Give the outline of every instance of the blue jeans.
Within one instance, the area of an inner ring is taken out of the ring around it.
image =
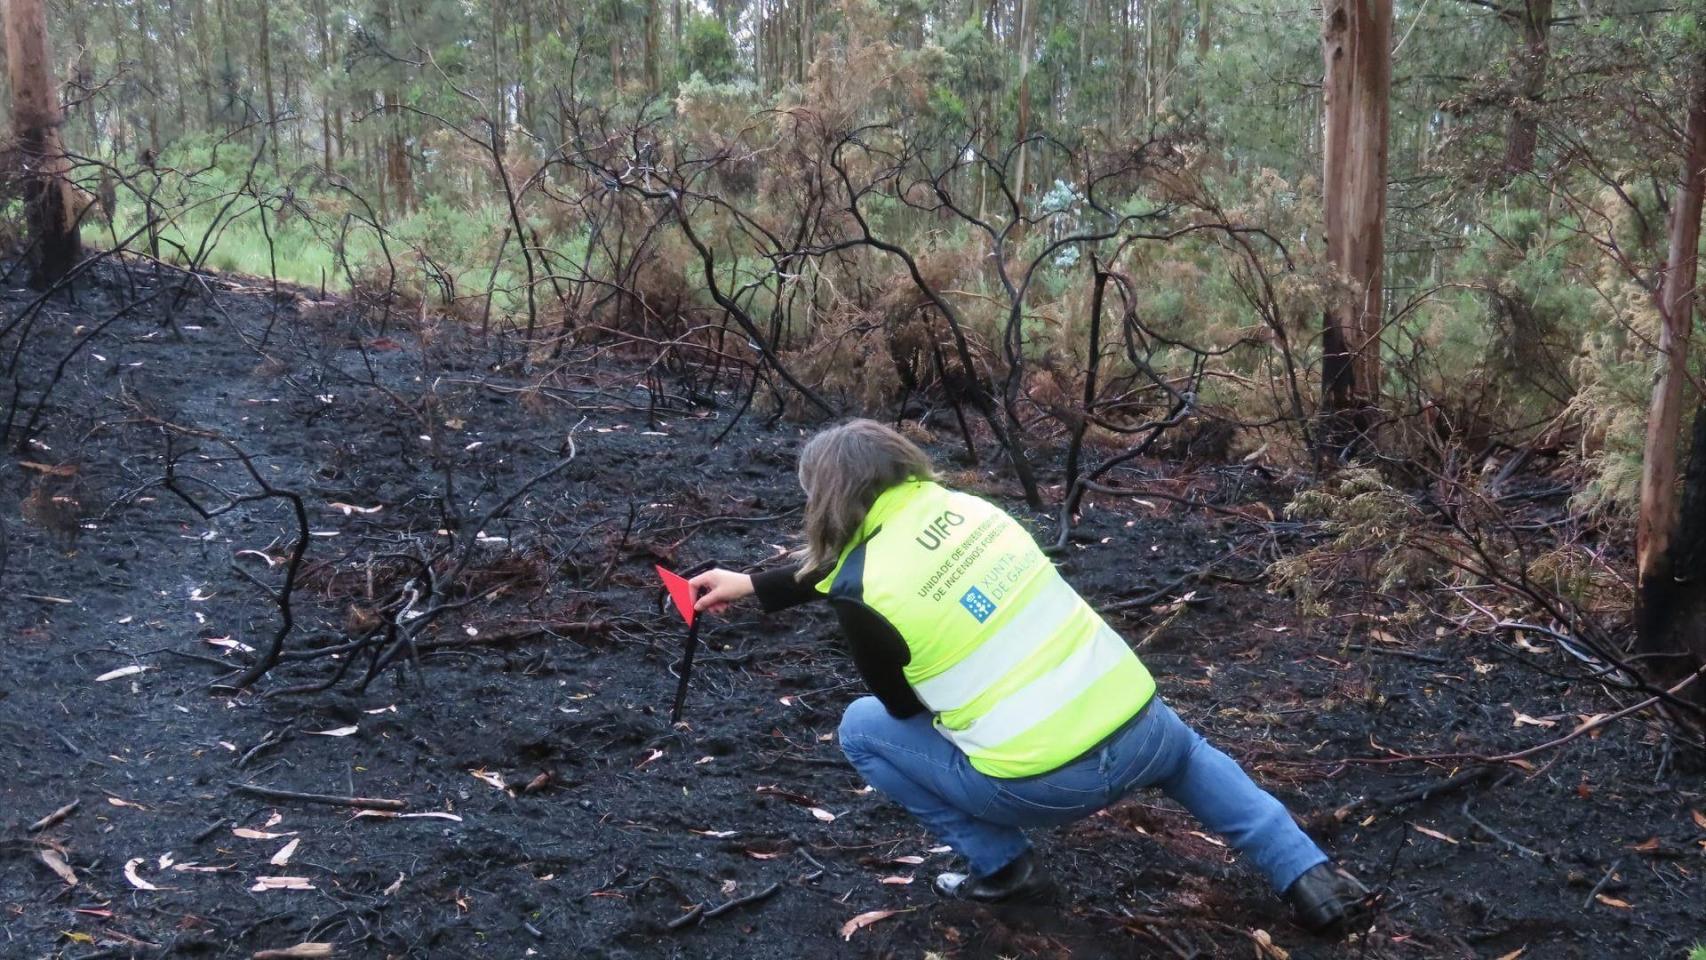
[[[1060,826],[1090,816],[1136,788],[1156,786],[1191,812],[1207,829],[1224,837],[1260,870],[1276,892],[1282,893],[1306,870],[1329,859],[1297,825],[1280,802],[1256,785],[1235,761],[1205,741],[1156,696],[1142,715],[1080,758],[1050,773],[1019,779],[993,778],[974,769],[964,753],[935,729],[930,713],[895,719],[874,696],[855,700],[843,715],[839,736],[844,753],[868,783],[899,804],[968,861],[972,873],[985,877],[1015,860],[1030,847],[1022,828]]]

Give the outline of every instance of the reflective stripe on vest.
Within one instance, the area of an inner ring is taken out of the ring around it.
[[[995,777],[1022,777],[1047,772],[1073,760],[1130,719],[1154,694],[1154,681],[1124,640],[1062,579],[1023,527],[995,506],[970,495],[949,491],[933,483],[912,481],[888,490],[875,501],[860,531],[818,589],[865,606],[891,624],[906,643],[912,658],[903,671],[922,703],[936,715],[936,728],[965,752],[975,769]]]
[[[1056,667],[1002,700],[986,713],[961,730],[943,730],[969,756],[990,753],[1039,724],[1064,705],[1080,697],[1101,679],[1134,655],[1114,630],[1104,625],[1085,643]]]
[[[932,677],[914,682],[913,687],[923,705],[937,713],[961,709],[1030,657],[1057,640],[1055,632],[1083,601],[1057,574],[998,631],[946,670]]]

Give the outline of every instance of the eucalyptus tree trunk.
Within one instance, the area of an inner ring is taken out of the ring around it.
[[[215,79],[212,64],[212,45],[207,24],[206,0],[192,0],[191,21],[197,71],[197,79],[203,94],[203,121],[209,130],[214,129],[216,125]]]
[[[814,55],[813,46],[813,30],[815,15],[812,0],[797,0],[796,8],[798,17],[796,81],[802,84],[806,81],[811,62]]]
[[[1016,137],[1020,144],[1018,149],[1012,187],[1016,196],[1022,199],[1025,194],[1028,146],[1023,143],[1030,133],[1030,93],[1028,80],[1031,63],[1032,29],[1035,19],[1034,10],[1037,0],[1018,0],[1017,40],[1019,48],[1018,111]]]
[[[24,177],[24,201],[31,242],[27,252],[30,286],[43,290],[64,276],[80,259],[81,249],[73,187],[68,178],[71,166],[61,143],[58,87],[52,72],[43,0],[9,0],[4,6],[5,53],[12,98],[13,133]]]
[[[503,6],[494,2],[489,9],[491,42],[491,100],[488,112],[492,148],[496,162],[502,163],[507,153],[508,108],[506,100],[506,83],[504,77],[503,50],[502,39],[506,29],[502,18]]]
[[[658,23],[660,12],[659,0],[646,0],[643,22],[643,67],[648,92],[655,94],[660,88],[658,45],[659,34]]]
[[[1340,428],[1334,442],[1354,442],[1372,426],[1372,413],[1379,405],[1384,233],[1389,117],[1391,0],[1326,0],[1324,7],[1324,174],[1322,182],[1327,258],[1338,269],[1344,288],[1325,309],[1323,332],[1323,407]]]
[[[1706,192],[1706,59],[1698,60],[1686,126],[1686,142],[1679,187],[1671,209],[1667,262],[1658,301],[1662,322],[1658,343],[1659,361],[1653,385],[1644,453],[1636,536],[1638,631],[1646,652],[1690,655],[1693,664],[1706,663],[1706,580],[1702,580],[1700,562],[1706,560],[1706,415],[1698,408],[1682,510],[1678,510],[1678,446],[1692,327],[1696,304],[1696,285],[1703,196]]]
[[[140,47],[140,68],[145,100],[145,114],[149,149],[157,154],[161,144],[159,132],[159,105],[162,98],[156,66],[155,45],[149,34],[147,14],[149,3],[140,1],[136,6],[137,16],[136,29]]]
[[[176,0],[167,0],[167,27],[169,46],[173,62],[174,88],[172,99],[175,107],[175,119],[176,125],[173,135],[182,136],[188,129],[183,57],[180,43],[180,23]]]
[[[619,91],[623,85],[622,56],[623,4],[620,0],[615,0],[608,5],[609,26],[608,45],[609,66],[611,71],[612,88]]]
[[[233,57],[233,43],[231,33],[232,21],[227,0],[218,0],[214,16],[219,25],[221,59],[222,63],[221,82],[224,99],[220,109],[224,119],[229,123],[245,122],[249,119],[247,109],[240,117],[236,111],[240,100],[235,63]]]
[[[326,0],[314,0],[313,8],[319,44],[319,58],[322,77],[322,83],[326,85],[321,107],[322,164],[325,171],[329,173],[333,170],[331,108],[329,103],[334,95],[331,80],[331,37],[326,8]]]
[[[73,81],[80,90],[92,89],[96,82],[85,16],[74,17],[74,44],[78,54],[72,65]],[[89,137],[85,153],[96,156],[100,149],[100,125],[95,104],[92,99],[85,99],[75,108],[81,113],[86,124]]]
[[[533,48],[533,10],[530,3],[522,3],[521,8],[521,29],[519,53],[519,77],[516,85],[518,106],[517,112],[522,123],[530,131],[536,130],[535,79],[535,62]]]
[[[269,12],[271,0],[260,0],[259,41],[260,62],[262,73],[267,116],[265,129],[272,162],[275,168],[278,166],[278,139],[275,127],[277,115],[270,46],[270,16]]]

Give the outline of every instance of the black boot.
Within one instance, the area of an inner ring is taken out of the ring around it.
[[[1050,900],[1055,892],[1054,882],[1032,851],[1028,850],[1016,860],[992,874],[981,878],[962,873],[943,873],[936,878],[935,889],[944,896],[989,903],[1004,902],[1035,902]]]
[[[1323,931],[1336,927],[1358,912],[1369,896],[1369,890],[1352,875],[1330,862],[1325,862],[1312,867],[1297,879],[1284,894],[1284,898],[1291,904],[1301,925],[1313,931]]]

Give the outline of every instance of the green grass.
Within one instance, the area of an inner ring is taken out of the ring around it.
[[[212,235],[202,265],[218,271],[267,279],[276,274],[280,281],[340,293],[349,293],[348,276],[335,251],[342,213],[319,213],[318,224],[297,213],[281,222],[269,211],[264,226],[252,199],[244,198],[221,214],[225,199],[208,192],[209,197],[194,196],[160,210],[160,258],[184,267],[200,248],[217,216],[221,225]],[[442,289],[426,268],[425,259],[430,258],[436,278],[449,278],[459,301],[477,304],[482,300],[492,275],[496,246],[508,223],[504,208],[488,204],[469,210],[429,200],[421,210],[387,225],[389,252],[397,270],[399,290],[416,297],[426,290],[436,298]],[[372,229],[353,219],[342,238],[349,269],[383,284],[386,273],[384,251]],[[493,314],[514,316],[525,311],[525,273],[512,240],[496,275]],[[145,213],[140,201],[121,202],[112,230],[103,225],[86,227],[85,238],[96,245],[109,245],[143,226]],[[585,238],[571,237],[555,243],[557,256],[585,256]],[[130,242],[131,249],[147,250],[147,237],[143,235]],[[326,210],[332,203],[307,200],[313,206]]]
[[[277,277],[282,281],[317,287],[324,281],[329,290],[346,290],[348,284],[336,261],[330,241],[317,235],[301,217],[289,219],[281,226],[269,213],[265,232],[252,204],[236,206],[233,210],[251,209],[229,220],[211,240],[203,265],[219,271],[270,278],[276,261]],[[160,258],[183,267],[195,255],[219,210],[217,205],[206,204],[181,212],[172,212],[160,228]],[[121,240],[144,224],[142,205],[121,204],[111,234],[99,227],[93,235],[86,231],[86,238],[95,244],[111,243],[114,232]],[[370,236],[354,235],[348,243],[350,258],[357,264],[377,245]],[[146,234],[130,242],[133,249],[146,250]],[[273,234],[271,254],[266,233]]]
[[[1688,955],[1688,960],[1706,960],[1706,943],[1697,943],[1690,951]]]

